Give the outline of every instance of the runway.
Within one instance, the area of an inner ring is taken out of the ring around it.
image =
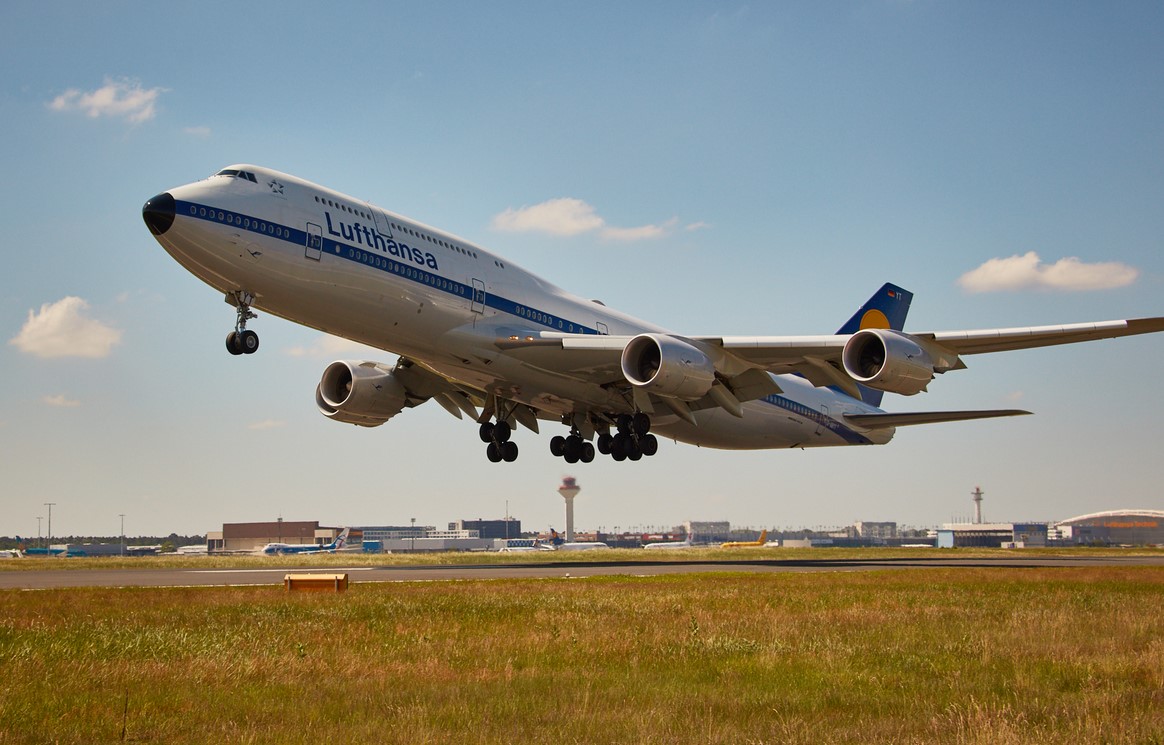
[[[1014,556],[958,558],[932,557],[880,559],[819,559],[703,561],[580,562],[459,566],[415,566],[357,567],[316,566],[306,562],[300,567],[200,569],[196,568],[86,569],[81,565],[65,569],[0,571],[0,589],[39,590],[60,588],[171,587],[209,587],[281,585],[285,574],[307,572],[348,573],[350,583],[372,583],[470,580],[576,578],[602,576],[655,576],[673,574],[740,572],[754,573],[868,571],[895,569],[958,568],[984,568],[1109,567],[1164,566],[1164,555],[1149,556],[1047,557]]]

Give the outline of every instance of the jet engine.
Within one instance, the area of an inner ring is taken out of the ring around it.
[[[715,380],[715,367],[713,361],[702,350],[683,340],[663,334],[642,334],[631,339],[622,352],[621,365],[624,376],[631,384],[661,396],[688,401],[698,400],[710,391]]]
[[[925,390],[935,373],[935,365],[931,356],[914,338],[906,334],[884,329],[866,329],[857,332],[850,337],[843,350],[843,365],[847,373],[856,381],[870,388],[906,395],[914,395]]]
[[[329,365],[325,370],[316,391],[316,403],[322,414],[336,421],[368,427],[379,426],[401,411],[406,403],[406,390],[390,371],[373,362],[336,361]]]

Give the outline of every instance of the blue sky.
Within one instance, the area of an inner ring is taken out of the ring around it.
[[[205,3],[167,8],[154,3],[45,3],[16,1],[0,8],[0,197],[8,230],[0,281],[0,534],[32,534],[53,501],[53,533],[116,533],[124,512],[128,534],[203,532],[234,521],[318,519],[329,524],[430,524],[513,513],[531,529],[563,524],[557,486],[567,465],[547,453],[550,433],[518,435],[523,455],[513,466],[487,463],[473,426],[424,405],[373,431],[334,424],[314,411],[313,386],[340,348],[318,334],[269,316],[254,322],[264,346],[256,356],[234,359],[222,348],[234,311],[162,252],[139,217],[146,198],[238,162],[258,163],[308,178],[474,240],[570,289],[686,334],[831,333],[884,280],[916,293],[907,330],[947,330],[1164,315],[1164,59],[1158,51],[1164,8],[1160,3],[963,3],[893,0],[822,3]],[[716,452],[665,443],[650,461],[569,466],[583,488],[576,504],[579,527],[671,526],[687,519],[722,519],[753,526],[841,525],[860,518],[926,526],[971,514],[970,491],[982,485],[987,519],[1054,519],[1123,506],[1162,509],[1158,429],[1164,407],[1155,379],[1164,362],[1164,339],[1156,336],[973,358],[916,398],[886,397],[889,410],[1028,407],[1036,417],[905,429],[886,447],[783,452]]]

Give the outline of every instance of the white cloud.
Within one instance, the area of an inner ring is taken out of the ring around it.
[[[1075,257],[1063,258],[1052,264],[1042,262],[1036,252],[1032,251],[1023,255],[991,259],[959,278],[958,283],[965,290],[973,293],[1035,289],[1066,291],[1081,291],[1111,289],[1129,285],[1138,278],[1139,272],[1136,268],[1117,262],[1086,263]]]
[[[288,355],[296,358],[325,359],[331,360],[360,358],[381,361],[386,357],[391,357],[390,353],[335,336],[325,334],[320,336],[311,345],[291,347],[285,351]]]
[[[631,241],[655,239],[667,235],[679,221],[675,218],[661,225],[650,224],[637,227],[625,228],[608,225],[604,218],[598,215],[594,207],[582,200],[574,198],[558,198],[530,206],[524,206],[518,209],[509,208],[493,218],[491,225],[493,229],[505,232],[532,232],[569,237],[597,230],[603,239],[617,241]]]
[[[594,207],[581,200],[574,198],[560,198],[551,200],[532,206],[524,206],[519,209],[508,208],[502,213],[493,218],[492,228],[506,232],[540,232],[563,236],[572,236],[604,227],[605,221],[595,213]]]
[[[125,79],[117,80],[106,78],[104,86],[93,91],[85,92],[78,89],[69,89],[51,101],[49,107],[56,111],[83,111],[90,119],[104,116],[125,119],[131,123],[136,124],[153,119],[156,114],[156,102],[159,96],[166,89],[160,88],[144,89],[139,82]]]
[[[68,398],[63,394],[59,394],[54,396],[45,396],[41,398],[42,402],[49,406],[65,408],[72,408],[81,406],[79,401],[73,400]]]
[[[121,341],[122,332],[99,321],[86,317],[89,303],[78,297],[69,296],[55,303],[47,303],[41,306],[39,313],[29,310],[27,321],[16,336],[8,342],[28,354],[44,358],[81,357],[86,358],[103,358],[110,354],[113,347]]]

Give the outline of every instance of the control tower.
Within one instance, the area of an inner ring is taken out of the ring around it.
[[[984,494],[980,487],[976,487],[975,491],[971,493],[975,506],[975,513],[974,524],[982,524],[982,502]]]
[[[558,488],[558,492],[563,498],[565,502],[565,541],[571,543],[575,541],[574,526],[574,516],[573,503],[574,499],[580,491],[575,478],[571,476],[565,476],[560,487]]]

